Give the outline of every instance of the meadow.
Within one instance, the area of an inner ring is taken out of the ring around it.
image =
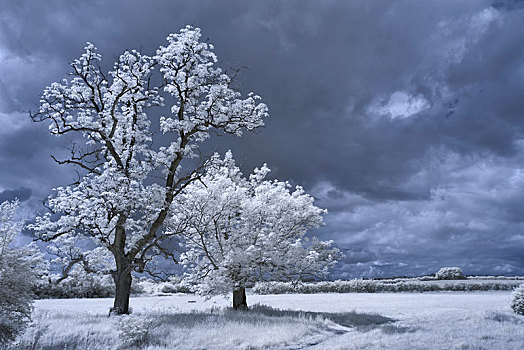
[[[229,308],[230,300],[220,297],[206,299],[190,294],[176,294],[168,296],[143,296],[130,299],[133,312],[130,316],[108,317],[107,312],[112,303],[111,298],[91,299],[49,299],[36,301],[32,324],[13,347],[17,349],[273,349],[507,349],[524,349],[524,316],[515,315],[510,308],[511,291],[485,291],[480,292],[375,293],[333,293],[264,295],[248,294],[248,303],[252,306],[249,312],[234,311]]]

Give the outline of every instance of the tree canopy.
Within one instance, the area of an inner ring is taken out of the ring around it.
[[[71,145],[69,158],[55,159],[58,163],[75,165],[82,171],[77,182],[69,186],[57,188],[46,204],[51,211],[38,218],[33,227],[41,239],[48,241],[60,239],[64,242],[76,242],[80,239],[86,239],[113,258],[114,264],[111,270],[116,286],[114,309],[116,313],[128,313],[131,271],[143,272],[156,254],[172,256],[165,247],[170,239],[180,233],[164,230],[164,223],[172,214],[174,200],[184,189],[202,175],[205,161],[187,162],[188,159],[200,157],[199,145],[209,138],[211,133],[223,133],[240,136],[244,130],[253,130],[262,126],[268,110],[266,105],[259,102],[260,97],[251,93],[244,99],[233,87],[233,77],[216,66],[217,60],[212,45],[201,41],[200,29],[187,26],[178,33],[169,35],[166,46],[160,46],[152,57],[135,50],[125,51],[115,62],[112,70],[104,72],[100,64],[102,58],[93,44],[88,43],[83,54],[71,62],[71,78],[53,83],[44,90],[38,111],[32,115],[33,121],[48,122],[50,133],[57,136],[70,135],[83,138],[84,145]],[[152,127],[154,107],[167,106],[170,110],[169,114],[159,118],[160,132],[170,140],[167,144],[160,142]]]
[[[206,295],[224,294],[233,291],[243,292],[244,288],[252,285],[257,281],[275,280],[280,281],[298,281],[323,277],[341,256],[339,250],[332,247],[332,241],[324,242],[314,239],[308,244],[304,236],[308,230],[319,227],[323,221],[323,215],[326,211],[314,205],[314,199],[299,186],[293,189],[288,182],[267,179],[269,168],[265,165],[257,169],[246,179],[233,160],[232,152],[227,152],[223,160],[216,154],[211,160],[207,173],[200,180],[189,185],[177,199],[176,213],[168,223],[168,227],[175,232],[181,231],[185,241],[182,257],[182,261],[190,271],[186,277],[188,281],[197,285],[200,293]]]

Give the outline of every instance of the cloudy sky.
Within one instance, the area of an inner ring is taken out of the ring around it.
[[[31,219],[53,187],[70,183],[75,173],[54,163],[49,155],[60,154],[66,142],[50,136],[45,125],[30,123],[27,110],[34,109],[45,86],[66,76],[69,60],[79,56],[86,41],[96,43],[108,66],[124,49],[139,48],[149,54],[165,42],[165,36],[189,24],[202,28],[203,36],[213,43],[223,68],[246,66],[239,79],[242,91],[260,94],[269,107],[271,116],[262,132],[237,139],[223,138],[208,146],[222,152],[230,147],[245,172],[266,161],[273,170],[272,175],[304,186],[328,212],[325,226],[315,233],[324,239],[333,239],[347,256],[334,273],[336,277],[358,277],[427,274],[443,266],[460,266],[468,274],[524,274],[524,30],[524,1],[367,1],[243,1],[123,1],[33,1],[19,0],[0,3],[0,201],[17,197],[23,202],[23,215]]]

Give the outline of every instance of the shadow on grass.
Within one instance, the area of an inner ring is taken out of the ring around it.
[[[257,304],[250,308],[250,312],[257,314],[260,314],[273,317],[309,318],[323,318],[345,327],[356,328],[360,330],[366,330],[374,328],[384,324],[395,322],[397,320],[376,314],[368,314],[352,312],[333,313],[323,312],[300,311],[290,310],[283,310],[274,308],[264,305]],[[226,312],[235,312],[233,311],[226,310]]]
[[[412,333],[416,332],[419,328],[409,327],[391,324],[386,324],[381,327],[381,331],[386,334],[397,334]]]
[[[490,312],[486,314],[485,318],[489,320],[505,323],[519,324],[524,323],[524,317],[500,312]]]
[[[335,313],[303,311],[285,310],[274,308],[264,305],[257,304],[250,307],[249,311],[238,311],[231,308],[221,309],[212,309],[208,312],[195,312],[179,314],[165,313],[155,316],[156,321],[166,324],[171,324],[178,327],[191,328],[199,324],[206,323],[238,322],[242,323],[255,324],[262,322],[280,323],[301,322],[306,320],[317,321],[325,319],[344,327],[355,328],[361,331],[367,331],[377,327],[395,322],[397,320],[376,314],[368,314],[352,312]]]

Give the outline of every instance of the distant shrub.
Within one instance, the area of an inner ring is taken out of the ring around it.
[[[442,280],[454,280],[465,279],[465,277],[461,268],[457,267],[442,267],[436,274],[437,279]]]
[[[181,277],[177,276],[169,277],[167,281],[157,281],[144,277],[137,280],[136,284],[143,294],[152,295],[172,294],[179,293],[193,293],[193,287],[183,282]]]
[[[252,290],[255,294],[283,294],[300,293],[304,294],[325,293],[369,293],[392,292],[426,292],[449,291],[473,291],[512,290],[522,282],[515,280],[497,280],[493,281],[485,280],[460,280],[450,281],[428,280],[421,280],[417,278],[410,279],[370,280],[357,279],[346,281],[341,280],[310,283],[304,283],[296,285],[288,282],[264,282],[256,283]]]
[[[39,281],[34,290],[35,294],[39,299],[54,298],[58,299],[67,298],[98,298],[113,297],[115,289],[112,277],[108,275],[96,274],[89,274],[75,271],[67,278],[57,283],[58,275],[47,276]]]
[[[80,268],[72,271],[68,278],[56,283],[59,277],[58,275],[47,275],[42,277],[34,287],[34,293],[38,299],[48,299],[52,298],[56,299],[73,298],[105,298],[114,296],[115,288],[114,282],[111,276],[106,274],[100,274],[86,273]],[[193,293],[192,286],[185,284],[180,277],[174,276],[165,281],[158,281],[145,277],[133,277],[130,291],[134,295],[158,295],[180,293]]]
[[[511,307],[514,311],[516,313],[522,315],[524,315],[524,284],[522,284],[514,291],[513,295],[513,299],[511,303]]]

